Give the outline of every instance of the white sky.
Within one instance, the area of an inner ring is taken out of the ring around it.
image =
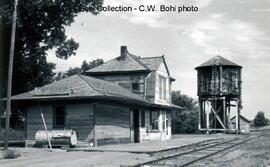
[[[264,111],[269,119],[270,117],[270,92],[268,86],[270,86],[270,37],[270,0],[195,0],[105,0],[105,5],[108,4],[114,5],[119,4],[137,6],[140,4],[160,4],[186,6],[193,5],[199,7],[199,12],[191,13],[144,13],[140,12],[126,13],[122,12],[114,13],[104,13],[94,16],[89,13],[80,13],[71,26],[66,28],[68,36],[74,38],[80,45],[76,55],[66,60],[61,60],[55,57],[53,51],[49,51],[48,61],[56,63],[57,67],[56,71],[62,71],[66,70],[70,67],[80,66],[83,60],[90,61],[100,57],[106,61],[120,55],[120,45],[127,45],[129,52],[139,56],[160,56],[164,54],[171,73],[176,80],[173,85],[173,90],[180,90],[185,94],[195,97],[197,88],[196,81],[196,72],[194,68],[204,62],[216,55],[220,55],[234,62],[243,66],[242,74],[243,78],[243,107],[242,114],[248,118],[253,118],[258,111]]]

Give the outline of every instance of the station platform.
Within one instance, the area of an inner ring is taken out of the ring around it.
[[[165,141],[147,141],[142,143],[138,143],[120,144],[108,145],[93,147],[85,147],[71,148],[67,150],[70,151],[77,151],[98,152],[120,152],[139,153],[145,153],[149,154],[169,149],[178,148],[187,146],[206,141],[211,140],[219,139],[223,139],[239,137],[243,137],[243,135],[221,134],[215,134],[207,135],[195,134],[193,135],[173,135],[172,139]]]

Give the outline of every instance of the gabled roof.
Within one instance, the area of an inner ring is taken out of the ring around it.
[[[101,73],[115,73],[134,72],[150,72],[150,69],[143,63],[139,60],[139,58],[133,55],[128,53],[126,58],[125,60],[121,60],[120,57],[115,58],[98,66],[91,69],[86,72],[92,74]]]
[[[240,119],[244,120],[246,122],[251,123],[253,121],[248,120],[248,119],[241,115],[240,114]],[[229,120],[232,121],[237,118],[236,117],[236,116],[233,117]]]
[[[156,70],[158,70],[160,66],[163,62],[163,57],[161,56],[159,57],[146,57],[140,58],[141,61],[153,71]]]
[[[197,69],[203,67],[213,66],[214,65],[229,66],[233,66],[242,68],[241,66],[228,60],[223,57],[219,56],[216,56],[211,59],[207,61],[194,69]]]

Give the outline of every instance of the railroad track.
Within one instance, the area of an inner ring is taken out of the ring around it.
[[[256,135],[258,136],[254,136],[245,138],[222,139],[213,140],[205,142],[202,142],[190,147],[182,149],[169,150],[160,152],[158,156],[157,154],[155,159],[150,161],[135,165],[135,167],[143,166],[148,167],[148,166],[152,167],[167,166],[181,167],[190,165],[207,158],[217,154],[236,147],[253,139],[261,136],[263,135]]]

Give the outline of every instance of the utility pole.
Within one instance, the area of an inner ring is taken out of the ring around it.
[[[15,45],[15,38],[16,28],[17,10],[17,6],[18,0],[15,0],[14,7],[12,22],[11,40],[10,46],[9,59],[8,75],[7,96],[6,106],[7,110],[6,111],[5,128],[5,133],[4,146],[4,150],[8,150],[8,145],[9,127],[10,122],[11,104],[11,100],[12,82],[13,64],[14,51]]]

